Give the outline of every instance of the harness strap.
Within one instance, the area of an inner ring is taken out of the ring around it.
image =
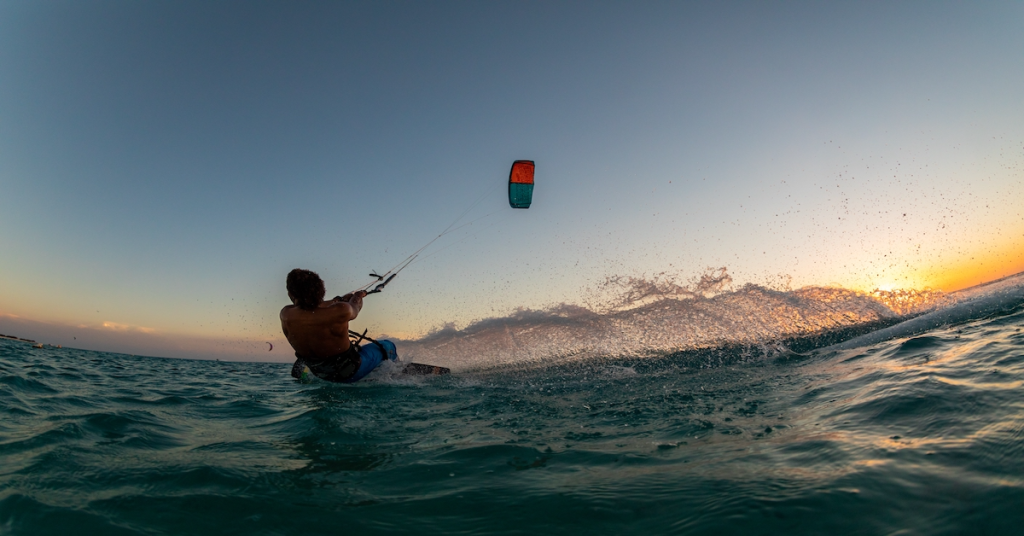
[[[381,343],[376,340],[366,336],[367,329],[361,334],[355,331],[349,330],[350,337],[354,337],[356,338],[351,344],[355,345],[358,349],[360,343],[364,340],[368,341],[376,345],[381,350],[382,356],[382,360],[389,360],[387,350]]]
[[[352,343],[358,346],[362,340],[369,340],[372,342],[376,342],[366,336],[368,330],[364,330],[363,334],[349,330],[349,334],[350,338],[356,338]]]

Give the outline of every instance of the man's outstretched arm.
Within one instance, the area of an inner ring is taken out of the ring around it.
[[[363,305],[363,299],[366,295],[366,291],[359,291],[347,294],[339,297],[335,297],[333,301],[332,309],[337,308],[341,309],[340,313],[346,317],[342,321],[349,321],[355,319],[358,315]]]

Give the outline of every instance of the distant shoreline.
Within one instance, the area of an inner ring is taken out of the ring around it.
[[[29,339],[25,339],[17,336],[0,334],[0,338],[2,338],[35,344],[37,341]]]

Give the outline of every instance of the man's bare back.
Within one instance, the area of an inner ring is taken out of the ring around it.
[[[362,307],[362,299],[367,293],[361,291],[322,302],[312,311],[298,307],[296,298],[289,293],[294,305],[285,306],[280,313],[280,317],[284,334],[298,356],[308,359],[324,359],[341,354],[349,349],[350,341],[348,334],[350,321],[357,317]]]
[[[349,338],[349,322],[358,316],[367,292],[359,291],[327,301],[323,300],[325,293],[324,281],[315,272],[297,268],[289,272],[286,281],[288,296],[293,304],[283,308],[279,314],[284,334],[296,353],[297,360],[292,367],[291,376],[305,382],[310,375],[330,382],[349,383],[358,381],[373,371],[383,362],[396,362],[398,358],[397,349],[393,341],[359,337],[373,344],[361,347],[352,345]],[[403,374],[436,375],[451,373],[447,368],[421,364],[409,363],[402,370]],[[383,283],[378,285],[377,292],[392,276]]]

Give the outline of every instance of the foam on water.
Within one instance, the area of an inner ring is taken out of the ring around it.
[[[610,279],[592,306],[560,305],[543,311],[523,310],[507,317],[481,320],[461,330],[448,327],[415,341],[401,341],[401,353],[409,359],[444,366],[460,371],[561,360],[587,360],[595,357],[655,356],[697,349],[744,345],[774,345],[786,339],[808,337],[863,325],[877,326],[891,323],[954,303],[947,295],[937,291],[879,291],[869,294],[841,288],[809,287],[793,290],[777,290],[750,284],[735,290],[726,290],[729,278],[724,268],[710,271],[689,285],[680,285],[671,280],[624,278]]]

